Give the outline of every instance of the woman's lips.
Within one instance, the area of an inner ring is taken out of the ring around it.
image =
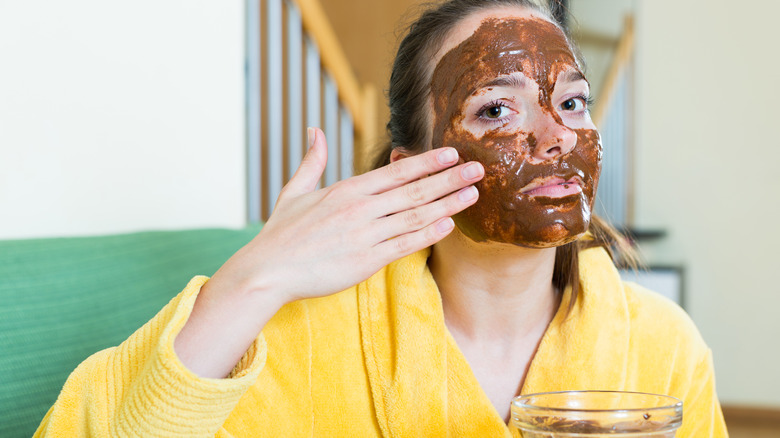
[[[520,193],[532,196],[540,196],[556,198],[557,197],[562,197],[582,193],[582,186],[581,181],[578,177],[574,177],[567,180],[555,176],[553,177],[535,178],[533,181],[521,189]]]

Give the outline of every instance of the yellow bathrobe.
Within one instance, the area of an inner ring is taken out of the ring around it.
[[[185,322],[205,277],[196,277],[158,315],[119,346],[96,353],[79,366],[68,379],[58,399],[43,420],[35,436],[324,437],[510,437],[510,432],[482,389],[445,326],[439,292],[426,264],[428,249],[390,264],[365,282],[333,296],[296,302],[285,306],[266,327],[228,379],[200,379],[181,364],[174,352],[173,340]],[[581,251],[581,295],[569,317],[560,309],[543,338],[529,370],[521,393],[591,389],[639,391],[672,395],[684,401],[684,423],[676,437],[726,437],[727,433],[715,392],[711,353],[685,312],[667,300],[635,285],[622,283],[605,250],[598,248]],[[570,293],[565,292],[561,309],[565,309]]]

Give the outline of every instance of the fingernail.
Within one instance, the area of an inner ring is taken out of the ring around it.
[[[312,127],[308,127],[307,130],[307,137],[308,147],[310,148],[313,146],[316,139],[316,130]]]
[[[470,186],[460,190],[457,195],[458,199],[462,202],[470,202],[478,196],[478,191],[474,186]]]
[[[451,148],[447,148],[438,154],[437,159],[442,164],[449,164],[457,161],[458,157],[457,151]]]
[[[442,234],[449,232],[454,227],[454,223],[452,219],[448,217],[439,221],[435,226],[437,231]]]
[[[476,178],[481,175],[481,167],[479,163],[472,163],[463,168],[462,173],[462,178],[469,180]]]

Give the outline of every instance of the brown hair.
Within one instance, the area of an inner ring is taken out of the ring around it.
[[[476,12],[496,7],[509,6],[531,9],[541,13],[554,21],[545,8],[530,0],[450,0],[443,3],[430,5],[408,28],[406,35],[401,41],[393,65],[388,92],[390,117],[387,127],[390,142],[378,152],[372,164],[372,170],[389,164],[392,150],[398,148],[411,155],[424,151],[431,142],[431,132],[429,116],[430,88],[431,78],[434,67],[430,61],[441,47],[446,37],[459,21]],[[571,284],[574,299],[569,301],[569,310],[573,307],[580,290],[579,278],[578,255],[581,249],[598,246],[605,247],[614,261],[616,248],[621,255],[623,260],[635,268],[637,257],[624,236],[603,220],[593,215],[589,227],[590,239],[581,239],[557,248],[552,284],[561,292]]]

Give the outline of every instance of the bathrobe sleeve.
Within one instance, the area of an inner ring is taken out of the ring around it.
[[[263,336],[258,337],[227,379],[209,379],[199,377],[187,369],[179,360],[174,351],[173,342],[189,316],[200,288],[207,281],[207,277],[195,277],[178,296],[173,299],[151,320],[118,346],[101,351],[88,358],[69,376],[57,400],[45,416],[33,437],[86,436],[112,436],[133,437],[168,436],[213,437],[221,427],[246,390],[253,384],[265,363],[266,345]]]

